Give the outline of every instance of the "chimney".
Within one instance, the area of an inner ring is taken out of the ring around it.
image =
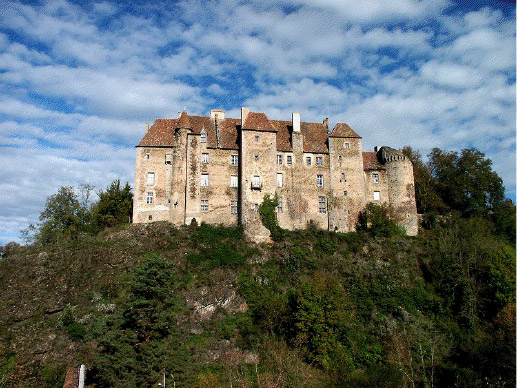
[[[150,123],[146,122],[146,134],[149,130],[149,124]]]
[[[300,113],[298,112],[293,112],[292,115],[292,120],[293,132],[299,133],[301,132],[300,121]]]
[[[220,120],[224,120],[225,116],[225,114],[224,110],[218,109],[212,109],[210,112],[211,119],[214,120],[216,119],[222,121]]]
[[[245,126],[244,125],[249,113],[249,109],[244,107],[242,107],[241,110],[241,128]]]
[[[328,118],[326,118],[323,120],[323,124],[327,131],[328,131]]]

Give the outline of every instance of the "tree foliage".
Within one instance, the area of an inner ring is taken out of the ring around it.
[[[39,218],[41,223],[36,229],[36,239],[42,243],[54,243],[60,240],[73,240],[77,238],[80,233],[87,230],[90,222],[90,216],[89,209],[80,203],[78,195],[75,192],[73,187],[69,186],[59,187],[58,192],[47,199],[45,207]]]
[[[436,178],[436,188],[444,202],[452,209],[456,209],[466,216],[482,214],[488,210],[492,210],[504,200],[504,189],[501,178],[491,169],[492,162],[481,152],[475,149],[463,149],[461,153],[444,151],[434,148],[429,156],[430,173]]]
[[[166,371],[168,376],[172,373],[181,386],[189,386],[191,377],[185,375],[186,365],[189,361],[189,355],[184,345],[186,337],[183,330],[176,324],[179,314],[184,310],[183,305],[176,292],[178,280],[170,262],[156,256],[150,256],[135,272],[130,285],[130,294],[121,312],[107,321],[104,335],[100,340],[101,351],[96,362],[96,380],[102,387],[154,387],[161,381],[162,371]]]
[[[93,209],[93,215],[97,229],[102,229],[107,227],[111,227],[129,222],[132,212],[132,193],[129,183],[122,187],[119,179],[116,179],[103,191],[98,192],[99,200],[95,205]]]
[[[270,232],[272,239],[276,241],[281,240],[283,236],[283,232],[282,228],[278,224],[277,214],[278,198],[276,194],[273,199],[267,193],[259,207],[259,212],[261,219],[262,223]]]

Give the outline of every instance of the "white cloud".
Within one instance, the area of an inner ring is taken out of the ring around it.
[[[0,171],[0,189],[4,195],[0,201],[0,229],[6,231],[0,241],[36,219],[47,197],[63,185],[77,185],[87,180],[102,189],[117,177],[132,182],[135,145],[143,134],[145,123],[160,117],[175,117],[184,106],[192,113],[207,114],[211,108],[225,108],[228,116],[239,117],[239,106],[266,112],[270,118],[289,120],[292,111],[301,112],[302,120],[319,121],[328,116],[331,124],[344,120],[362,135],[366,149],[380,143],[398,147],[408,144],[425,154],[433,147],[458,150],[475,146],[492,158],[510,193],[515,193],[515,11],[504,13],[489,6],[472,12],[459,8],[451,15],[448,0],[426,2],[417,0],[375,1],[298,0],[294,2],[266,0],[242,3],[236,0],[204,1],[139,5],[138,14],[109,1],[75,5],[63,0],[48,0],[37,6],[11,1],[1,5],[0,29],[0,162],[5,168]]]

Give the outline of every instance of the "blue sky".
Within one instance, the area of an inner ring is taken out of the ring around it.
[[[475,146],[493,160],[493,167],[503,179],[509,197],[515,200],[515,3],[504,1],[343,0],[239,1],[230,0],[162,2],[157,1],[105,2],[65,1],[3,1],[0,5],[0,223],[0,243],[19,239],[19,231],[37,220],[47,198],[62,186],[89,183],[102,190],[116,177],[133,184],[135,145],[144,134],[146,122],[177,116],[185,107],[190,114],[207,115],[212,107],[224,109],[230,117],[238,117],[240,106],[267,113],[270,118],[289,120],[292,111],[300,112],[303,121],[320,121],[327,117],[331,126],[344,120],[362,136],[365,151],[379,144],[398,148],[409,145],[426,155],[434,146],[453,151]]]

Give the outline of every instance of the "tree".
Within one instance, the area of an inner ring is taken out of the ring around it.
[[[96,359],[94,370],[96,376],[94,380],[102,387],[153,387],[160,381],[162,369],[173,375],[182,386],[190,386],[193,375],[191,357],[185,345],[188,336],[182,328],[177,324],[179,316],[184,313],[185,307],[177,292],[178,277],[171,262],[157,256],[149,256],[143,265],[137,268],[129,284],[130,292],[121,312],[109,318],[99,340],[100,352]]]
[[[88,209],[81,205],[73,187],[69,186],[64,186],[59,188],[58,193],[47,198],[45,208],[39,217],[41,224],[35,228],[36,235],[35,238],[42,243],[48,243],[55,242],[61,239],[66,240],[75,239],[81,231],[85,231],[89,221],[89,214]]]
[[[431,174],[428,166],[423,162],[420,154],[418,151],[414,151],[410,146],[405,146],[402,150],[403,154],[410,159],[413,164],[414,177],[415,183],[415,192],[417,211],[422,214],[437,214],[442,213],[447,208],[436,188],[436,179]]]
[[[445,151],[435,148],[429,155],[430,160],[429,164],[431,175],[437,179],[436,188],[444,202],[451,208],[460,211],[465,217],[477,214],[483,214],[499,205],[504,199],[504,188],[501,178],[491,169],[492,161],[486,158],[483,153],[473,148],[461,150],[461,154]]]
[[[119,178],[112,182],[105,190],[98,193],[99,199],[98,203],[95,205],[93,211],[95,223],[98,229],[115,226],[126,223],[130,220],[133,205],[132,204],[132,194],[130,186],[128,182],[122,189]]]

